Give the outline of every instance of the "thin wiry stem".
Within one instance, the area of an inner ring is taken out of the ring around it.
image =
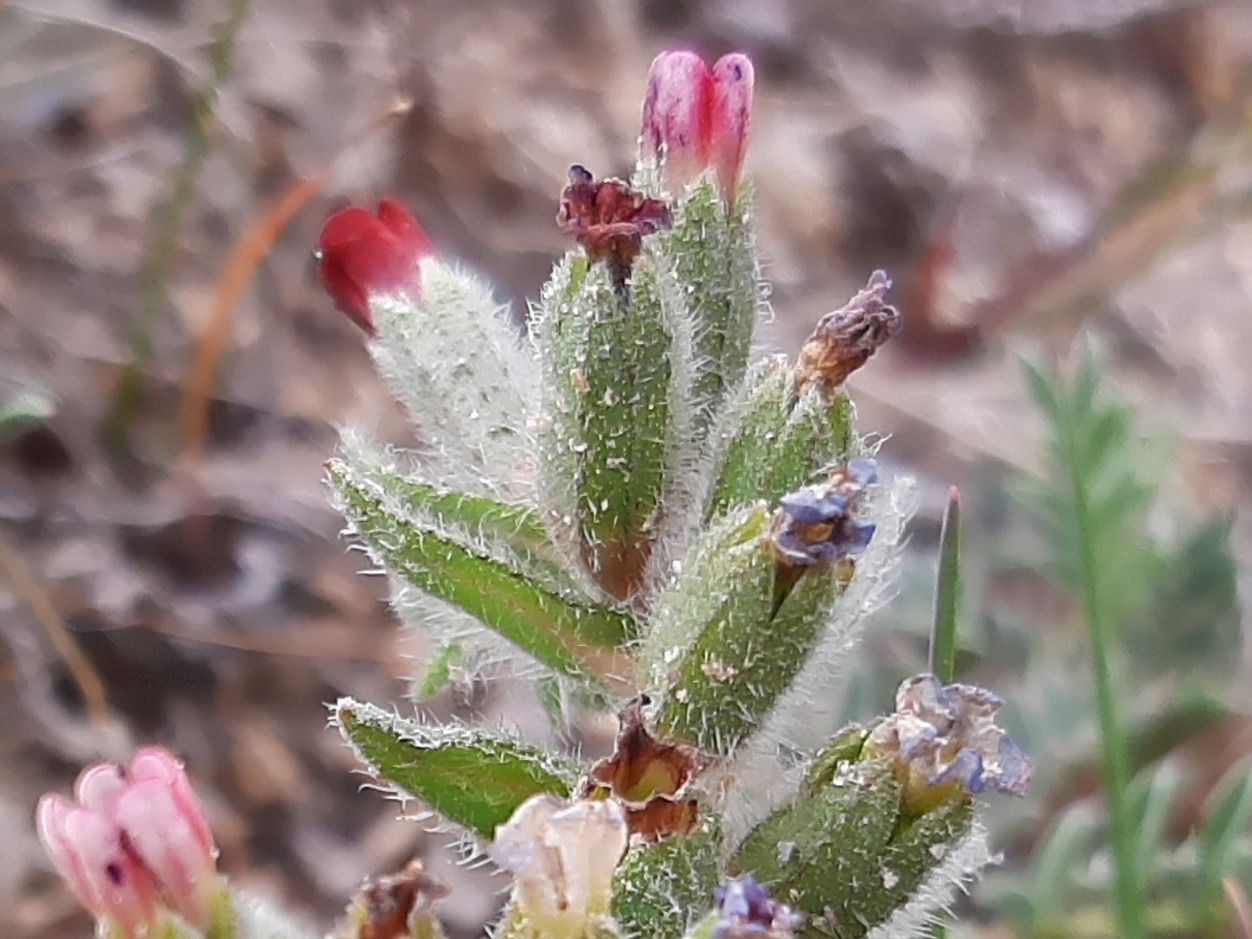
[[[152,354],[151,329],[160,312],[168,304],[168,289],[178,254],[183,221],[209,148],[209,136],[219,89],[230,75],[238,33],[249,11],[250,0],[230,0],[226,18],[214,27],[214,41],[210,51],[211,76],[193,98],[191,123],[187,133],[184,157],[174,175],[170,197],[157,213],[157,225],[145,271],[145,296],[138,321],[131,337],[131,359],[118,384],[110,423],[111,437],[123,436],[143,398],[142,368]]]
[[[1128,771],[1125,739],[1118,709],[1118,695],[1113,663],[1116,639],[1102,603],[1100,578],[1095,549],[1096,536],[1090,512],[1087,481],[1081,471],[1074,421],[1057,422],[1063,434],[1072,492],[1072,500],[1084,610],[1090,635],[1103,756],[1105,788],[1116,872],[1116,901],[1120,936],[1124,939],[1141,939],[1144,935],[1139,871],[1135,833],[1127,799]]]

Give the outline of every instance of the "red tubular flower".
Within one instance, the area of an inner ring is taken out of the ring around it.
[[[324,285],[339,310],[346,314],[371,336],[377,334],[369,306],[370,296],[403,293],[416,297],[420,290],[420,261],[434,253],[433,247],[414,215],[400,201],[386,198],[379,201],[376,214],[361,206],[350,206],[335,213],[326,221],[319,238],[317,254],[319,270]]]
[[[128,772],[114,764],[96,764],[82,771],[75,786],[77,804],[54,794],[45,795],[38,806],[37,820],[39,836],[56,868],[81,903],[127,938],[149,935],[160,915],[159,899],[201,932],[209,928],[213,898],[224,889],[216,868],[216,851],[206,817],[178,759],[162,748],[144,748],[133,758]]]
[[[667,185],[676,191],[690,183],[711,166],[715,170],[724,198],[733,200],[747,145],[755,75],[749,57],[739,53],[727,54],[710,68],[696,53],[682,50],[660,53],[652,63],[643,112],[641,138],[644,155],[661,163]]]

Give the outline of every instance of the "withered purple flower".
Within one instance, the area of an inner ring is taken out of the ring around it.
[[[915,788],[954,783],[973,795],[983,792],[989,787],[1001,793],[1020,796],[1028,790],[1033,768],[1031,761],[994,721],[1004,701],[988,690],[966,684],[943,685],[935,675],[923,674],[903,681],[896,695],[896,712],[876,726],[866,744],[878,752],[894,754],[909,777],[908,784]]]
[[[786,905],[773,899],[767,889],[756,881],[752,874],[746,874],[726,885],[715,888],[715,901],[718,920],[711,934],[711,939],[748,939],[752,937],[780,937],[789,934],[803,923],[804,917]]]
[[[835,471],[827,482],[803,488],[782,497],[772,532],[772,542],[781,563],[792,568],[832,562],[862,553],[868,545],[875,530],[874,523],[860,521],[857,517],[866,488],[877,482],[877,468],[871,459],[858,458]]]
[[[592,260],[606,260],[616,272],[626,273],[641,250],[643,236],[670,228],[672,221],[670,209],[663,201],[651,198],[618,179],[595,180],[593,174],[580,164],[569,169],[569,182],[562,193],[557,219],[562,231],[573,236],[585,249]]]
[[[866,286],[841,308],[823,316],[800,350],[795,367],[795,386],[799,394],[812,387],[831,390],[843,384],[851,374],[867,362],[874,352],[899,332],[902,326],[902,315],[884,300],[892,282],[884,271],[878,270],[872,274]]]

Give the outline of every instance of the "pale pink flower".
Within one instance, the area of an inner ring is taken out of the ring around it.
[[[41,798],[37,811],[38,834],[55,868],[79,901],[95,916],[107,918],[116,930],[129,939],[146,936],[155,923],[158,913],[155,882],[150,872],[128,846],[120,827],[113,819],[92,808],[77,805],[58,795],[50,794]]]
[[[129,939],[146,936],[157,921],[163,904],[200,931],[208,928],[213,900],[225,887],[216,870],[216,851],[205,814],[178,759],[162,748],[145,748],[135,755],[128,772],[115,764],[97,764],[84,769],[75,784],[76,803],[54,794],[44,795],[37,812],[38,833],[56,869],[83,905]]]

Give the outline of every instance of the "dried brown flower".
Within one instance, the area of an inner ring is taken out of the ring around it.
[[[433,917],[431,906],[450,892],[447,885],[425,872],[421,861],[414,859],[399,873],[374,878],[364,885],[354,900],[352,939],[405,939],[415,934],[414,928],[421,917]],[[438,935],[436,928],[431,928],[432,937]]]
[[[557,221],[562,231],[575,237],[592,260],[604,260],[624,276],[641,250],[643,236],[671,227],[672,219],[669,207],[663,201],[651,198],[618,179],[595,180],[590,171],[580,165],[573,165],[569,171],[569,182],[562,193]]]
[[[613,754],[593,765],[583,795],[587,797],[611,795],[625,807],[631,832],[652,841],[691,831],[698,822],[698,801],[685,795],[689,784],[705,765],[705,759],[695,747],[683,744],[664,744],[652,737],[645,725],[643,709],[648,699],[641,697],[630,701],[619,713],[620,727]]]
[[[866,286],[843,307],[824,316],[801,348],[794,371],[796,393],[801,394],[812,386],[830,391],[844,383],[850,374],[865,364],[875,351],[901,330],[902,315],[893,307],[886,304],[885,297],[892,283],[886,273],[880,270],[872,274]]]

